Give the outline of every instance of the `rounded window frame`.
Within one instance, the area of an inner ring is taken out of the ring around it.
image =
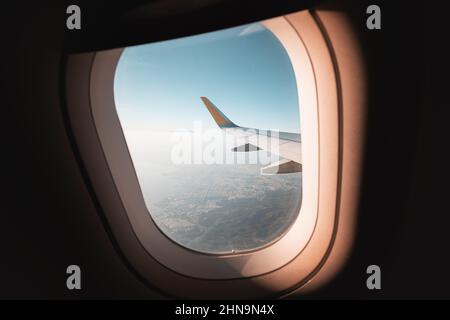
[[[340,107],[336,68],[325,36],[316,19],[309,10],[263,21],[280,40],[288,53],[296,46],[301,46],[308,58],[299,63],[313,71],[310,77],[301,76],[300,82],[296,74],[301,104],[302,150],[304,157],[308,150],[308,142],[314,141],[308,131],[308,123],[304,104],[309,100],[316,101],[312,108],[317,115],[316,144],[312,143],[312,151],[316,146],[317,164],[317,198],[312,198],[316,203],[317,212],[313,231],[304,248],[296,248],[296,255],[280,262],[278,253],[274,252],[264,260],[252,260],[258,251],[240,254],[221,256],[192,252],[196,255],[208,256],[216,261],[215,266],[206,268],[198,260],[193,263],[175,254],[170,254],[175,269],[151,255],[136,234],[128,213],[136,209],[137,202],[127,200],[125,194],[130,186],[120,182],[118,175],[128,174],[111,166],[110,158],[129,157],[129,153],[114,147],[110,149],[104,143],[104,116],[112,116],[95,107],[101,97],[97,97],[96,93],[110,91],[113,100],[114,68],[107,64],[99,64],[107,54],[118,53],[117,49],[94,53],[75,54],[68,57],[66,69],[66,89],[68,120],[89,180],[116,246],[128,263],[144,281],[168,295],[196,297],[263,297],[285,293],[308,282],[322,267],[327,260],[334,245],[339,215],[341,155],[340,150],[341,138]],[[345,17],[336,17],[336,26],[346,26]],[[240,263],[229,264],[223,262],[230,258]],[[306,186],[304,182],[302,209],[306,196]],[[111,81],[101,81],[108,71]],[[116,134],[122,135],[125,147],[126,142],[122,132],[116,130]],[[350,182],[358,180],[356,174]],[[185,270],[193,270],[194,274],[190,274]],[[99,110],[102,121],[98,122]],[[286,32],[286,27],[295,33]],[[154,242],[154,247],[162,244]],[[358,147],[358,140],[353,144]],[[183,250],[190,251],[178,245]]]
[[[307,244],[314,230],[317,219],[318,173],[318,139],[317,96],[309,92],[317,92],[315,82],[303,81],[303,77],[310,79],[315,77],[314,72],[307,49],[302,41],[296,41],[297,45],[292,45],[292,38],[299,36],[285,17],[278,17],[262,22],[280,41],[285,48],[290,46],[287,51],[292,64],[297,84],[298,100],[301,105],[300,114],[302,133],[302,142],[303,166],[302,180],[303,197],[300,212],[295,220],[282,237],[264,247],[249,251],[219,255],[200,252],[186,248],[170,239],[157,225],[151,217],[150,210],[146,207],[143,195],[121,126],[114,99],[114,76],[123,48],[104,51],[96,53],[91,70],[90,92],[92,116],[112,175],[121,197],[124,206],[137,237],[147,252],[162,264],[174,271],[191,277],[209,279],[230,279],[256,276],[278,269],[296,257]]]

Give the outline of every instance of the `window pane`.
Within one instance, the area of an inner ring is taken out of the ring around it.
[[[259,22],[238,27],[185,38],[125,48],[117,66],[114,85],[116,108],[149,213],[159,228],[171,239],[181,245],[194,250],[211,253],[226,253],[257,249],[274,241],[283,235],[297,217],[301,205],[302,175],[299,168],[300,158],[300,115],[296,81],[289,57],[276,37]],[[281,167],[274,167],[275,162],[287,163]],[[272,131],[259,131],[246,128],[253,128]],[[288,173],[276,174],[277,170]]]

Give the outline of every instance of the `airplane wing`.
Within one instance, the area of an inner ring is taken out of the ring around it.
[[[242,127],[235,124],[229,119],[206,97],[200,97],[203,102],[218,126],[228,134],[235,136],[241,142],[240,146],[233,148],[234,152],[246,152],[255,151],[263,149],[284,158],[279,161],[261,169],[261,174],[274,174],[300,172],[302,171],[301,136],[295,133],[283,132],[257,129]]]

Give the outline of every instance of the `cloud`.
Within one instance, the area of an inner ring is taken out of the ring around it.
[[[238,36],[240,37],[245,36],[259,32],[260,32],[266,29],[259,23],[253,23],[241,31]]]

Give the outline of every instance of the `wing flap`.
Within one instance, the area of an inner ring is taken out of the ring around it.
[[[261,174],[263,175],[267,175],[284,174],[291,173],[302,172],[302,166],[301,164],[291,160],[287,159],[283,159],[279,161],[274,163],[273,163],[268,166],[261,168]]]
[[[261,150],[261,148],[252,144],[248,143],[241,145],[233,148],[232,151],[237,152],[248,152],[257,151]]]

